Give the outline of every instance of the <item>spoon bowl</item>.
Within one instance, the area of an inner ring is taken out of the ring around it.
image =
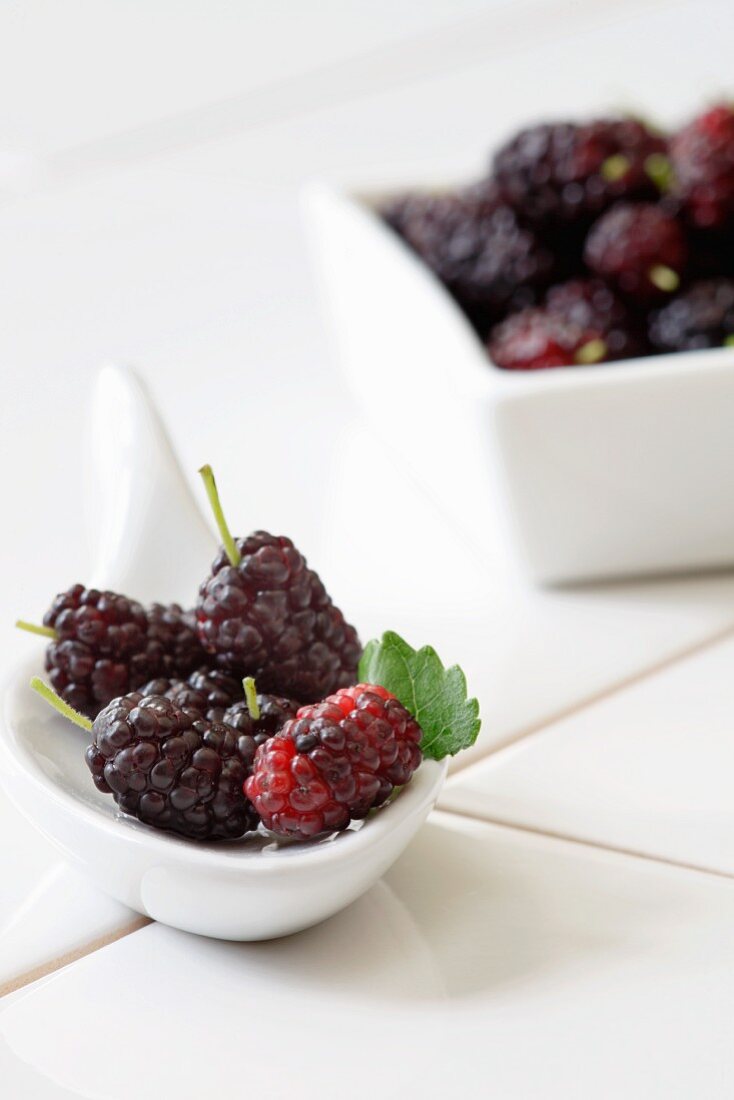
[[[51,711],[28,687],[29,678],[39,670],[36,660],[20,666],[4,692],[0,763],[4,788],[18,809],[74,864],[92,879],[100,889],[140,913],[186,931],[232,940],[268,939],[298,931],[331,916],[361,895],[388,869],[420,827],[435,802],[446,771],[446,762],[424,761],[409,784],[389,804],[374,812],[364,823],[321,841],[280,844],[260,832],[239,841],[202,843],[159,831],[119,812],[112,798],[96,791],[84,761],[85,735]]]
[[[263,832],[235,841],[203,843],[160,831],[120,813],[112,797],[96,791],[84,760],[87,736],[51,710],[29,687],[31,677],[40,673],[43,658],[24,661],[9,679],[3,694],[0,730],[0,781],[11,801],[62,853],[103,891],[140,913],[180,929],[217,938],[237,940],[268,939],[296,932],[335,914],[371,887],[403,851],[436,803],[448,763],[425,760],[412,779],[391,802],[342,833],[305,844],[279,843]],[[95,399],[99,421],[115,427],[98,438],[93,456],[96,479],[90,487],[99,521],[98,562],[94,582],[145,599],[190,599],[213,554],[214,542],[176,462],[161,425],[141,385],[129,371],[107,367],[101,374]],[[165,501],[168,542],[186,549],[174,562],[161,546],[158,518]],[[104,415],[114,405],[115,417]]]

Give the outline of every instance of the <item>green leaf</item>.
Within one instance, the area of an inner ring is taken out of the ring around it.
[[[479,705],[475,698],[467,698],[466,677],[458,666],[444,667],[435,650],[430,645],[416,651],[396,633],[388,631],[378,640],[369,641],[359,664],[359,680],[364,683],[380,684],[397,697],[416,719],[423,731],[421,746],[424,756],[437,760],[457,753],[475,743],[480,728]]]

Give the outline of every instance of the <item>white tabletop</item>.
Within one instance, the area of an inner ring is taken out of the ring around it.
[[[505,571],[489,572],[402,468],[378,447],[346,390],[323,328],[298,210],[298,186],[309,177],[368,187],[459,177],[480,169],[493,142],[529,118],[621,106],[672,121],[729,87],[734,9],[724,0],[694,4],[664,0],[444,0],[388,2],[121,4],[29,1],[0,9],[0,302],[0,445],[4,471],[0,657],[4,672],[37,643],[11,630],[15,618],[38,619],[54,593],[86,575],[91,565],[82,498],[87,400],[96,370],[106,360],[132,363],[146,380],[190,478],[208,460],[245,528],[274,528],[293,536],[366,637],[389,625],[462,663],[483,707],[484,732],[469,760],[460,763],[430,824],[378,887],[333,922],[288,940],[258,946],[215,944],[151,925],[90,889],[0,795],[0,1077],[13,1097],[130,1097],[207,1095],[227,1086],[266,1096],[444,1095],[452,1086],[476,1097],[729,1097],[731,1075],[733,814],[726,796],[730,741],[734,574],[542,593]],[[381,526],[353,526],[354,498],[365,486],[380,503]]]

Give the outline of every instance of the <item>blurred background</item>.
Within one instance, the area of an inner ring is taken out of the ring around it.
[[[82,501],[89,397],[99,365],[109,360],[134,366],[154,397],[192,486],[203,461],[214,465],[232,526],[243,533],[260,526],[293,536],[364,636],[392,625],[417,643],[431,641],[461,663],[482,694],[486,728],[501,743],[532,727],[535,717],[605,690],[645,663],[652,665],[729,622],[734,582],[726,576],[598,586],[571,593],[535,592],[518,575],[499,529],[497,553],[482,561],[393,455],[370,432],[345,388],[322,319],[298,203],[303,181],[319,178],[339,187],[380,190],[472,178],[483,170],[491,149],[520,125],[541,119],[628,111],[671,125],[730,93],[734,8],[729,0],[315,0],[206,0],[27,0],[0,5],[0,428],[4,516],[1,656],[5,664],[33,640],[17,637],[9,626],[17,617],[39,620],[53,593],[89,575],[95,541]]]

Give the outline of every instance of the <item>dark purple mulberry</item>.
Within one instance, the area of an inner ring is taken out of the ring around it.
[[[591,271],[613,284],[619,292],[640,304],[669,296],[677,289],[688,260],[688,246],[680,223],[659,207],[651,204],[619,203],[602,216],[591,228],[585,244],[584,258]]]
[[[642,327],[636,315],[628,309],[605,283],[597,279],[576,279],[550,288],[546,296],[545,305],[548,312],[565,322],[576,326],[585,332],[594,334],[593,338],[603,341],[606,349],[603,359],[608,360],[618,360],[646,354],[648,350]]]
[[[78,584],[57,596],[44,618],[44,626],[55,633],[46,651],[45,666],[53,686],[59,695],[75,709],[92,719],[112,699],[133,690],[158,675],[181,676],[190,671],[189,660],[199,664],[205,656],[194,633],[192,613],[185,613],[176,605],[166,608],[156,605],[148,612],[137,602],[112,592],[101,592]]]
[[[176,705],[171,699],[135,692],[113,700],[95,719],[92,729],[93,742],[86,751],[86,761],[98,790],[112,794],[121,810],[152,826],[200,840],[236,838],[257,827],[259,818],[244,794],[243,786],[252,762],[251,741],[224,723],[212,722]]]
[[[421,194],[409,195],[397,200],[383,210],[383,217],[424,261],[445,285],[479,329],[506,311],[533,302],[533,288],[545,286],[555,272],[553,254],[533,231],[521,225],[512,209],[499,201],[491,185],[483,185],[460,192],[435,195]]]
[[[47,647],[45,665],[54,689],[73,708],[92,718],[111,700],[163,671],[163,652],[159,643],[148,644],[148,625],[145,611],[139,603],[114,593],[88,589],[79,584],[57,596],[43,620],[46,627],[55,630],[55,637]]]
[[[223,670],[219,669],[200,668],[188,676],[186,680],[163,677],[156,678],[141,686],[139,690],[145,695],[164,695],[174,701],[178,706],[196,711],[211,720],[220,721],[225,710],[243,697],[242,681],[231,676]]]
[[[163,650],[165,667],[167,675],[173,678],[185,678],[198,667],[206,664],[207,656],[198,639],[196,628],[196,616],[193,610],[185,611],[178,604],[164,605],[154,603],[146,611],[148,626],[148,641],[159,643]]]
[[[640,200],[657,198],[657,190],[650,173],[651,157],[662,157],[666,148],[665,139],[653,133],[639,121],[628,119],[597,120],[586,124],[563,123],[541,124],[522,130],[499,150],[493,158],[492,169],[501,197],[531,224],[546,225],[553,223],[588,223],[620,198]]]
[[[318,700],[337,688],[354,682],[361,648],[356,631],[333,604],[317,574],[310,569],[290,539],[260,531],[244,539],[233,540],[223,518],[211,470],[205,466],[202,473],[225,544],[213,562],[212,573],[200,586],[197,613],[199,637],[205,649],[214,656],[218,664],[236,676],[253,676],[260,690],[306,702]]]
[[[286,721],[294,717],[299,708],[299,703],[279,696],[257,693],[257,702],[259,714],[257,719],[253,718],[246,700],[239,700],[230,706],[222,715],[222,721],[241,733],[251,735],[258,745],[279,731]]]
[[[193,674],[185,681],[173,681],[162,678],[151,681],[140,689],[142,695],[159,695],[171,699],[179,708],[198,713],[209,721],[223,723],[235,730],[241,738],[250,740],[247,745],[244,739],[240,744],[240,756],[251,763],[256,747],[277,732],[287,720],[295,716],[300,703],[279,696],[257,693],[254,699],[256,717],[253,716],[253,701],[244,697],[242,684],[223,671],[203,669]]]
[[[289,539],[258,532],[245,539],[235,540],[241,561],[234,567],[223,549],[214,560],[210,577],[201,585],[197,613],[200,640],[221,666],[239,675],[252,675],[263,690],[310,702],[354,681],[361,649],[356,632],[329,598],[322,583]]]
[[[668,352],[718,347],[734,340],[734,279],[718,279],[698,282],[674,298],[650,318],[650,341],[659,351]]]

